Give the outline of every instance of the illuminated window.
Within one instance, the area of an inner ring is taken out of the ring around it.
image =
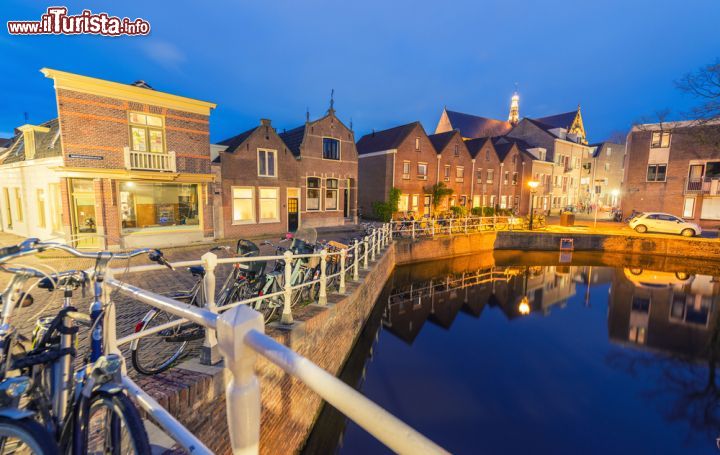
[[[259,209],[260,213],[259,222],[274,222],[279,221],[279,188],[261,188],[259,190]]]
[[[306,208],[307,211],[320,211],[320,178],[310,177],[307,180]]]
[[[200,229],[200,221],[198,184],[154,183],[145,183],[128,181],[120,183],[120,205],[122,232],[127,233],[142,231],[177,229]]]
[[[409,200],[409,195],[407,194],[401,194],[398,203],[398,211],[402,212],[406,212],[408,210]]]
[[[255,219],[254,211],[255,207],[254,198],[254,189],[251,187],[232,187],[232,198],[233,202],[232,215],[233,224],[253,223]]]
[[[416,151],[419,151],[420,149],[420,137],[416,137],[415,142],[415,147]]]
[[[159,153],[164,153],[165,149],[164,138],[164,130],[162,117],[142,113],[130,112],[129,116],[131,140],[131,149],[135,151]]]
[[[325,210],[338,210],[338,179],[326,179],[325,200]]]
[[[38,227],[42,228],[46,227],[45,197],[45,193],[43,189],[37,189],[37,200],[38,222]]]
[[[652,132],[651,148],[665,148],[669,147],[670,143],[670,136],[671,136],[670,132]]]

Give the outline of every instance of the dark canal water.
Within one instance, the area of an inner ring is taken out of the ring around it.
[[[387,284],[341,377],[383,407],[453,453],[717,453],[716,438],[720,437],[720,381],[715,378],[715,365],[720,347],[719,324],[720,267],[661,259],[509,252],[399,267]],[[389,450],[363,430],[326,405],[304,452],[310,453],[377,454]]]

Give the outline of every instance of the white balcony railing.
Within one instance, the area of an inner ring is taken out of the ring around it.
[[[125,168],[131,170],[161,171],[168,172],[176,172],[176,156],[174,151],[169,151],[168,153],[146,152],[130,150],[128,147],[124,147],[125,163]]]

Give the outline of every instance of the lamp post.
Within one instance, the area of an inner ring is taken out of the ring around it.
[[[534,196],[539,185],[539,181],[531,180],[527,182],[530,189],[530,213],[529,230],[533,230],[534,207]]]

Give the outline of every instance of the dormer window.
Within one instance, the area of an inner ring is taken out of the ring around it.
[[[670,140],[671,132],[662,132],[652,132],[651,148],[666,148],[670,146]]]
[[[130,112],[129,117],[131,141],[131,150],[135,151],[144,152],[165,153],[164,128],[163,117],[142,113],[134,112]]]
[[[323,138],[323,159],[330,160],[340,160],[340,144],[339,140],[332,138]]]

